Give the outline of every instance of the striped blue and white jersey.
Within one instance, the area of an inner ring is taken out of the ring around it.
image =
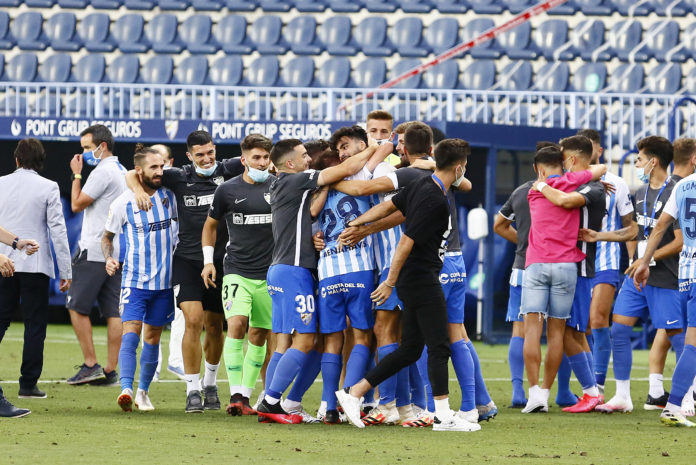
[[[373,234],[375,262],[377,270],[381,273],[390,267],[394,253],[403,231],[402,226],[399,225],[390,229]],[[392,173],[397,170],[391,165],[383,162],[376,167],[373,173],[373,178],[378,178]],[[387,193],[374,194],[370,197],[372,206],[391,199],[398,191],[397,189]]]
[[[338,237],[348,223],[366,212],[371,206],[368,196],[354,197],[334,190],[330,190],[324,206],[319,216],[318,222],[324,236],[325,248],[321,251],[318,264],[318,275],[320,280],[353,272],[375,270],[373,243],[372,236],[367,236],[357,244],[349,246],[338,247]],[[372,173],[365,167],[360,173],[345,179],[350,180],[368,180],[372,178]]]
[[[683,245],[679,260],[679,274],[678,276],[680,280],[696,280],[696,174],[692,174],[678,182],[674,188],[664,208],[663,212],[678,220],[681,227],[683,238]]]
[[[114,200],[110,208],[105,228],[109,232],[116,234],[122,233],[125,238],[125,253],[123,265],[121,286],[149,290],[160,290],[172,288],[172,267],[173,255],[178,239],[178,218],[176,201],[173,191],[160,187],[151,198],[153,206],[148,212],[140,210],[137,205],[134,194],[131,190],[127,190]]]
[[[615,231],[623,227],[621,217],[633,213],[634,209],[626,182],[620,177],[608,171],[601,179],[615,186],[616,192],[612,193],[607,190],[606,197],[606,211],[602,223],[601,231],[606,232],[611,231]],[[595,262],[595,271],[618,270],[620,266],[620,244],[617,242],[598,242],[597,246]]]

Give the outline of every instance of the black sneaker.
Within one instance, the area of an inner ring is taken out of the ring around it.
[[[228,415],[235,416],[241,416],[242,414],[241,408],[242,402],[243,397],[241,393],[236,393],[230,397],[230,402],[226,409]]]
[[[11,418],[17,418],[25,416],[32,412],[28,409],[18,408],[11,403],[4,397],[0,397],[0,417]]]
[[[644,410],[660,410],[664,409],[668,401],[670,393],[666,391],[663,395],[658,398],[655,398],[648,394],[646,401],[644,405]]]
[[[206,410],[220,410],[221,404],[218,395],[218,390],[217,386],[203,386],[204,408]]]
[[[326,424],[339,424],[341,423],[340,416],[338,410],[332,409],[334,410],[327,410],[323,419],[323,423]]]
[[[85,363],[80,366],[76,366],[76,368],[79,368],[78,372],[73,376],[67,380],[67,384],[74,385],[84,384],[88,383],[105,378],[104,372],[102,368],[98,363],[89,368]]]
[[[203,402],[200,391],[194,390],[187,395],[185,413],[200,413],[204,412],[204,407]]]
[[[264,399],[259,406],[257,410],[258,414],[258,421],[262,423],[270,423],[295,424],[301,423],[302,417],[298,415],[288,414],[282,407],[280,401],[275,404],[270,404]]]
[[[20,387],[18,395],[18,398],[37,399],[46,398],[47,396],[45,392],[38,389],[39,388],[35,385],[31,388],[24,388]]]
[[[110,386],[120,386],[120,380],[118,372],[115,369],[110,372],[104,372],[105,377],[91,382],[88,384],[92,385],[105,386],[109,387]]]

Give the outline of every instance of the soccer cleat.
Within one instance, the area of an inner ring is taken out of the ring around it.
[[[380,404],[371,410],[370,413],[362,418],[362,421],[366,426],[383,424],[392,425],[400,423],[400,417],[399,412],[395,406],[395,402],[391,402],[388,404]]]
[[[31,413],[30,409],[25,409],[16,407],[4,397],[5,396],[0,395],[0,417],[5,418],[18,418],[23,417]]]
[[[203,403],[200,391],[194,390],[187,394],[186,402],[185,413],[203,413],[205,409]]]
[[[342,423],[340,415],[338,411],[339,410],[332,409],[331,410],[327,410],[324,414],[322,419],[322,423],[331,425],[332,424],[340,424]]]
[[[633,408],[632,400],[629,398],[624,398],[616,395],[605,404],[601,404],[595,407],[595,410],[604,413],[613,413],[615,412],[628,413],[632,412]]]
[[[498,410],[496,406],[493,401],[492,401],[485,405],[477,405],[478,415],[478,422],[484,421],[488,421],[493,418],[498,414]]]
[[[695,427],[696,424],[686,419],[686,417],[679,411],[673,411],[668,409],[664,409],[660,416],[660,422],[668,426],[685,427]]]
[[[132,389],[124,388],[121,393],[117,399],[117,403],[124,412],[132,412],[133,398],[133,393]]]
[[[588,394],[584,394],[582,398],[573,406],[563,408],[562,411],[570,413],[585,413],[593,411],[601,402],[600,396],[589,396]]]
[[[102,367],[98,364],[96,364],[92,367],[88,367],[85,363],[80,366],[75,367],[80,369],[78,371],[73,377],[67,379],[67,384],[72,385],[76,385],[89,383],[105,379],[105,374]]]
[[[204,386],[203,388],[204,410],[220,410],[221,404],[218,395],[218,390],[217,386],[213,385],[214,386]]]
[[[151,402],[149,398],[148,391],[143,390],[141,389],[137,389],[134,401],[135,406],[141,411],[152,411],[155,409]]]
[[[299,415],[302,419],[302,423],[313,424],[321,423],[317,417],[315,417],[310,414],[304,409],[302,405],[293,408],[287,409],[288,414],[295,415]]]
[[[428,427],[434,424],[434,417],[430,412],[426,410],[422,410],[415,418],[402,422],[402,427],[412,427],[417,428]]]
[[[249,399],[245,397],[240,393],[237,393],[230,397],[230,402],[227,407],[226,410],[229,415],[236,416],[253,415],[257,415],[256,410],[251,407],[249,403]]]
[[[695,409],[695,405],[693,397],[690,390],[684,397],[682,401],[681,408],[681,412],[684,416],[689,417],[696,415]]]
[[[665,392],[662,396],[655,398],[648,394],[648,395],[643,407],[646,410],[660,410],[664,409],[668,401],[669,397],[669,392]]]
[[[548,412],[548,401],[541,399],[532,399],[530,395],[530,398],[525,406],[521,411],[521,413],[536,413],[541,412],[545,413]]]
[[[374,402],[370,403],[366,403],[362,405],[361,410],[361,418],[363,418],[367,416],[372,410],[378,406],[378,402]]]
[[[263,400],[265,396],[265,390],[262,390],[259,394],[255,403],[252,408],[255,410],[258,410],[258,408]]]
[[[258,414],[258,422],[263,423],[298,424],[302,422],[302,418],[300,415],[290,414],[284,411],[279,401],[275,404],[270,404],[264,399],[257,410]]]
[[[116,370],[112,370],[112,371],[108,373],[104,372],[105,377],[88,383],[91,385],[109,387],[112,386],[120,386],[118,373]]]
[[[47,398],[46,392],[39,390],[35,384],[32,388],[27,388],[19,387],[18,398],[27,399],[40,399]]]
[[[445,431],[468,432],[480,431],[481,427],[479,424],[467,421],[461,417],[456,415],[452,412],[449,418],[442,421],[435,417],[433,425],[433,431]]]
[[[343,409],[348,421],[358,428],[364,428],[365,424],[361,420],[361,399],[352,396],[349,392],[349,387],[335,392],[339,403]]]
[[[181,380],[185,380],[183,367],[179,366],[168,365],[167,367],[167,371],[168,371],[177,377]]]

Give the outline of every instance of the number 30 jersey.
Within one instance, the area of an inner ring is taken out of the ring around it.
[[[328,195],[326,202],[319,216],[319,224],[324,236],[325,247],[320,254],[318,268],[319,280],[343,274],[361,271],[371,271],[375,269],[372,237],[368,236],[355,245],[338,247],[338,237],[348,223],[366,212],[371,206],[368,196],[354,197],[331,189]],[[350,180],[368,180],[372,178],[372,174],[366,169],[355,175],[345,179]]]

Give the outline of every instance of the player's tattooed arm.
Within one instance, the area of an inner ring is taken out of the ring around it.
[[[405,221],[405,218],[401,212],[397,210],[386,217],[367,224],[356,226],[351,226],[345,229],[339,236],[339,246],[356,244],[369,235],[390,229],[401,224]]]
[[[113,276],[120,266],[118,260],[113,257],[113,253],[114,249],[113,244],[114,233],[105,230],[102,236],[101,244],[102,252],[106,261],[105,265],[108,276]]]
[[[623,228],[613,231],[605,231],[607,232],[595,231],[584,228],[580,230],[579,239],[586,242],[627,242],[632,241],[636,238],[638,231],[637,223],[633,219],[633,214],[627,214],[622,217]],[[632,257],[631,252],[628,256]]]
[[[586,205],[586,198],[577,192],[569,192],[567,193],[554,188],[548,185],[545,185],[540,192],[554,205],[567,209],[579,208]]]
[[[371,208],[368,211],[349,223],[348,226],[358,226],[376,221],[380,219],[384,218],[397,211],[397,208],[390,199]]]
[[[136,200],[137,205],[141,210],[148,211],[152,207],[152,203],[150,197],[144,190],[141,183],[140,179],[135,171],[136,170],[131,170],[126,173],[126,182],[127,186],[130,190],[134,192]]]
[[[333,189],[348,195],[357,196],[363,196],[372,194],[389,192],[394,190],[394,182],[387,176],[384,176],[369,180],[362,180],[340,181],[332,186]]]
[[[397,280],[404,263],[409,255],[414,245],[413,239],[403,233],[398,243],[391,263],[389,273],[385,281],[380,284],[375,291],[371,293],[371,299],[379,305],[383,303],[388,299],[396,285]]]
[[[509,220],[501,214],[499,213],[495,216],[493,228],[494,232],[510,242],[517,244],[517,233],[516,229],[512,225],[513,221]]]

